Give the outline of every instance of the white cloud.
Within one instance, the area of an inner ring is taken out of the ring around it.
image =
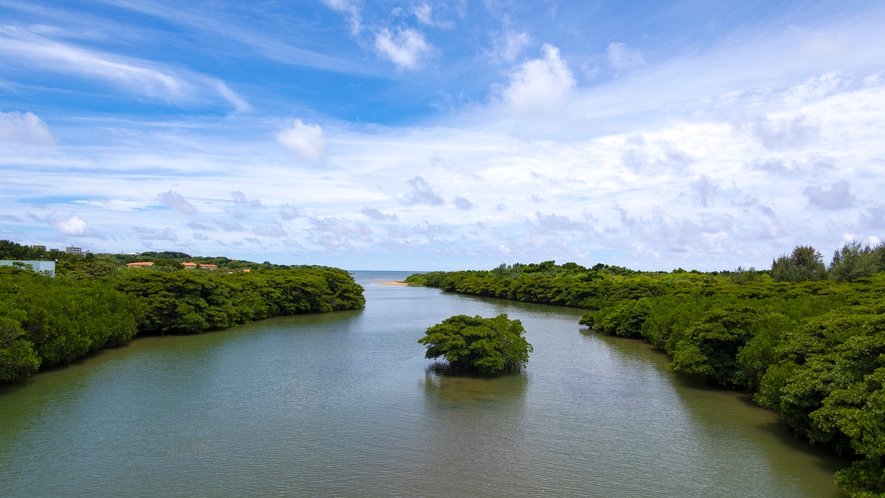
[[[545,215],[537,211],[535,214],[537,221],[536,225],[537,229],[543,232],[550,231],[586,231],[589,227],[584,223],[570,220],[567,216],[554,213],[550,213],[549,215]]]
[[[371,229],[363,223],[355,222],[346,218],[332,217],[315,217],[308,220],[313,227],[310,231],[313,241],[323,248],[334,252],[341,251],[346,251],[354,253],[359,252],[356,246],[359,242],[371,242]]]
[[[753,134],[761,143],[765,147],[772,150],[801,147],[810,144],[820,139],[821,127],[819,123],[810,122],[805,116],[800,115],[790,119],[770,119],[766,117],[757,117],[751,121],[750,128]]]
[[[351,267],[410,269],[431,265],[452,268],[493,268],[508,247],[510,261],[572,260],[589,265],[599,261],[644,269],[760,267],[770,264],[771,257],[804,243],[831,252],[843,231],[883,237],[885,210],[878,199],[884,186],[885,83],[866,76],[879,70],[885,49],[881,44],[858,45],[848,56],[869,55],[860,62],[824,61],[792,55],[785,40],[768,38],[670,59],[583,89],[572,88],[568,105],[542,119],[515,119],[498,106],[471,106],[429,125],[413,119],[408,126],[355,123],[337,125],[330,169],[292,171],[289,149],[265,146],[267,118],[251,114],[154,120],[148,125],[86,115],[65,129],[65,119],[52,118],[52,133],[81,135],[56,148],[38,149],[26,155],[6,146],[0,156],[3,177],[0,213],[20,213],[25,205],[41,214],[77,202],[78,214],[108,233],[132,235],[132,218],[147,227],[170,227],[186,247],[196,246],[202,254],[228,254],[258,226],[280,226],[290,237],[262,237],[262,246],[238,246],[244,258],[296,263],[305,262]],[[199,220],[134,205],[112,212],[95,199],[142,199],[147,206],[172,185],[177,192],[200,192]],[[231,218],[231,190],[259,193],[268,210],[248,210],[249,222]],[[450,207],[456,194],[482,204],[468,212],[429,207],[442,196]],[[103,250],[133,251],[132,238],[103,242]],[[31,228],[29,218],[14,227],[36,241],[44,227]],[[103,178],[101,182],[72,181],[87,171]],[[839,86],[825,75],[839,66]],[[358,262],[337,255],[342,249],[361,258]],[[406,235],[400,240],[387,236],[398,228]],[[614,207],[630,209],[622,221]],[[598,221],[580,217],[583,211],[592,212]],[[364,227],[345,220],[349,216],[369,226]],[[505,104],[502,89],[494,103]],[[754,130],[756,116],[766,119]],[[851,188],[838,188],[844,178]],[[408,234],[414,226],[423,234]]]
[[[518,114],[527,115],[551,112],[557,110],[567,102],[576,85],[573,75],[567,64],[561,57],[557,48],[546,43],[542,48],[545,58],[526,61],[517,67],[510,75],[510,84],[500,92],[502,99]]]
[[[191,89],[191,85],[176,76],[152,67],[146,62],[78,48],[52,41],[17,28],[7,27],[0,27],[0,53],[19,60],[29,67],[41,67],[49,70],[95,77],[120,85],[133,92],[172,101],[180,101]]]
[[[836,169],[831,158],[816,156],[812,156],[807,158],[799,157],[788,160],[777,157],[773,157],[762,160],[758,159],[748,164],[754,169],[786,177],[811,176],[819,176]]]
[[[48,126],[37,116],[31,112],[21,113],[13,111],[14,112],[0,112],[0,143],[5,142],[44,145],[55,142],[49,132]]]
[[[422,58],[433,49],[426,41],[423,34],[411,28],[397,30],[395,35],[385,28],[376,34],[375,47],[379,55],[389,60],[402,69],[414,69],[418,67]]]
[[[355,2],[350,0],[321,0],[325,5],[334,10],[347,13],[352,36],[358,36],[362,30],[362,23],[360,11]]]
[[[277,140],[284,146],[294,152],[299,159],[310,162],[317,163],[321,163],[325,160],[326,154],[326,140],[322,128],[318,125],[309,125],[304,123],[299,119],[292,121],[292,127],[276,134]]]
[[[403,202],[408,205],[423,204],[433,206],[440,206],[445,204],[445,202],[440,194],[434,191],[430,184],[420,176],[417,176],[407,182],[411,186],[412,190],[403,197]]]
[[[635,67],[645,65],[645,61],[640,52],[631,48],[624,43],[614,42],[609,44],[607,51],[608,59],[611,66],[616,70],[621,71]]]
[[[493,39],[493,49],[490,55],[493,61],[500,63],[502,62],[513,63],[523,52],[527,48],[534,42],[533,38],[526,32],[518,32],[512,29],[507,29]]]
[[[166,227],[163,231],[142,227],[136,226],[132,229],[137,233],[140,240],[154,240],[171,241],[175,242],[179,241],[178,236],[174,233],[170,227]]]
[[[51,220],[50,225],[60,231],[62,234],[77,237],[88,237],[104,239],[104,237],[89,227],[86,221],[76,214],[72,213],[66,220]]]
[[[253,233],[260,236],[271,237],[276,238],[288,236],[287,232],[278,226],[263,226],[258,226],[253,229]]]
[[[223,230],[227,232],[242,232],[247,230],[239,223],[233,221],[223,220],[215,220],[215,224]]]
[[[789,101],[800,104],[811,101],[818,100],[833,93],[844,86],[844,82],[836,73],[830,72],[817,77],[813,77],[808,79],[802,83],[792,86],[785,98]]]
[[[829,189],[820,187],[807,187],[803,190],[803,194],[807,197],[809,203],[826,210],[838,210],[847,208],[853,205],[856,198],[852,195],[849,182],[843,180],[831,186]]]
[[[157,197],[160,203],[172,209],[177,212],[184,214],[192,215],[197,213],[196,208],[186,199],[180,194],[171,190],[160,194]]]
[[[885,230],[885,204],[877,204],[866,209],[860,216],[860,226],[863,228],[878,230]]]
[[[625,142],[631,146],[621,154],[621,163],[633,174],[653,176],[671,173],[677,174],[684,173],[695,160],[686,153],[675,149],[670,143],[647,143],[642,135],[628,135]]]
[[[455,198],[454,203],[458,210],[466,210],[464,211],[471,210],[477,206],[467,199],[459,196]]]
[[[254,109],[250,105],[224,83],[220,81],[216,83],[216,87],[219,93],[229,102],[232,104],[237,112],[248,112]]]
[[[304,216],[304,214],[301,209],[295,207],[288,204],[284,204],[280,207],[279,214],[283,220],[288,221]]]
[[[690,183],[690,188],[692,192],[695,205],[705,208],[712,207],[715,198],[721,190],[720,186],[712,181],[708,175],[702,175],[698,178]]]
[[[433,25],[432,14],[432,7],[426,3],[421,4],[413,8],[413,12],[418,20],[423,24],[429,25]]]
[[[397,221],[399,217],[395,214],[387,214],[378,210],[374,208],[365,207],[359,211],[370,218],[377,221]]]
[[[254,199],[250,200],[246,197],[244,193],[240,191],[232,191],[230,193],[232,198],[235,205],[240,206],[246,206],[257,209],[262,209],[264,207],[260,200]]]
[[[363,223],[353,221],[346,218],[330,217],[323,218],[315,217],[310,219],[310,223],[319,231],[344,235],[367,235],[371,233],[371,229]]]

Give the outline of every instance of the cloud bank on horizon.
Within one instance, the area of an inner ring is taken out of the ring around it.
[[[547,260],[617,264],[639,269],[767,267],[775,256],[807,243],[828,254],[849,239],[878,244],[885,235],[885,6],[880,2],[669,2],[476,2],[318,0],[299,4],[226,7],[216,2],[101,0],[83,3],[7,0],[0,7],[0,238],[55,247],[74,245],[97,252],[179,251],[288,263],[327,264],[353,269],[434,269],[491,268],[498,264]]]

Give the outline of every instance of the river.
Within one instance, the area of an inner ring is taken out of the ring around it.
[[[357,272],[354,277],[367,289],[365,310],[272,319],[202,335],[143,338],[0,390],[0,496],[432,496],[841,497],[831,475],[846,463],[791,437],[770,411],[755,406],[741,393],[710,388],[669,370],[667,357],[644,343],[583,332],[576,322],[584,311],[440,293],[437,289],[382,285],[383,281],[402,280],[409,272]],[[418,340],[426,328],[454,314],[492,316],[502,313],[521,320],[534,350],[525,372],[491,379],[443,376],[433,371]]]

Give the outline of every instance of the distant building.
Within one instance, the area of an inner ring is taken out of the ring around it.
[[[211,264],[200,264],[199,267],[201,269],[213,270],[217,270],[217,265]]]
[[[185,269],[196,269],[198,265],[196,264],[198,263],[190,262],[183,262],[182,265]]]
[[[46,246],[44,245],[30,245],[29,247],[32,249],[43,251],[46,251]]]
[[[44,274],[50,277],[55,277],[55,261],[9,260],[0,260],[0,266],[13,266],[25,269],[29,266],[33,271]]]
[[[66,247],[65,252],[69,254],[73,254],[82,255],[82,248],[70,246],[71,247]]]
[[[242,270],[242,271],[246,273],[251,272],[251,269],[247,268]]]
[[[126,266],[130,268],[137,267],[149,267],[154,265],[154,263],[152,262],[131,262],[133,263],[128,263]]]

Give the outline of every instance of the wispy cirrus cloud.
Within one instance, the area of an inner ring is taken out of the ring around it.
[[[59,42],[20,27],[0,26],[0,55],[23,68],[75,75],[84,78],[104,82],[132,94],[140,95],[180,105],[206,99],[205,89],[214,89],[211,93],[224,99],[238,111],[250,110],[251,106],[224,83],[216,79],[185,71],[177,71],[154,62],[79,47],[66,43]]]
[[[358,36],[362,30],[362,21],[360,13],[360,10],[355,1],[351,0],[321,0],[323,4],[334,10],[346,13],[348,16],[348,22],[350,26],[352,36]]]
[[[0,52],[9,59],[17,60],[30,66],[57,72],[70,73],[91,77],[96,77],[119,85],[133,92],[172,101],[181,100],[192,88],[186,81],[160,69],[151,67],[146,62],[80,48],[53,41],[20,28],[5,26],[0,29]]]
[[[252,54],[280,63],[348,74],[375,75],[380,73],[369,66],[334,54],[326,53],[298,45],[299,36],[286,39],[268,33],[266,24],[260,22],[252,24],[244,21],[243,17],[231,15],[222,8],[213,9],[204,4],[200,5],[166,4],[160,1],[142,0],[101,0],[105,3],[158,18],[175,25],[186,27],[190,31],[204,34],[215,40],[228,40],[249,48]],[[323,0],[324,4],[333,9],[347,13],[352,35],[357,36],[362,30],[360,10],[355,2],[344,0]],[[286,26],[300,34],[318,29],[312,21],[295,23],[296,18],[288,17]],[[205,50],[209,55],[213,53],[214,44],[198,44],[191,47],[195,50]]]
[[[620,42],[613,42],[608,45],[607,52],[608,60],[611,66],[615,69],[621,71],[632,68],[645,65],[646,63],[639,50],[630,48],[627,44]]]

